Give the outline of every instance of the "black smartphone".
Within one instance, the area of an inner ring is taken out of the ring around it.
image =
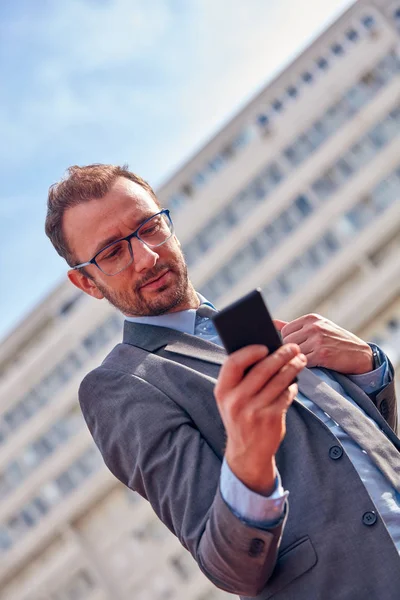
[[[260,289],[256,289],[223,309],[212,317],[215,327],[224,346],[228,354],[248,345],[259,344],[267,346],[270,354],[277,350],[282,344],[281,338],[275,327],[272,319],[265,303]],[[293,382],[297,381],[296,377]]]

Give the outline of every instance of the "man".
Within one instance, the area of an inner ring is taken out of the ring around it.
[[[158,516],[193,555],[202,571],[219,587],[244,597],[308,600],[397,600],[400,596],[400,458],[392,367],[385,356],[375,347],[317,315],[307,315],[287,324],[278,321],[285,344],[270,357],[265,346],[249,346],[227,357],[206,314],[213,307],[193,289],[168,211],[162,210],[150,185],[126,169],[107,165],[70,168],[66,178],[50,188],[46,231],[56,249],[70,264],[69,277],[78,288],[97,299],[106,298],[126,316],[123,343],[117,345],[101,365],[85,377],[80,389],[80,403],[87,423],[108,467],[118,479],[150,501]],[[300,386],[291,383],[297,374]]]

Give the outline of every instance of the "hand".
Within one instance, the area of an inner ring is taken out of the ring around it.
[[[227,443],[225,457],[231,470],[247,487],[261,494],[269,495],[273,491],[276,478],[275,455],[286,431],[285,420],[286,413],[298,390],[297,384],[291,384],[294,378],[306,366],[306,358],[301,354],[298,346],[294,344],[284,345],[268,357],[267,347],[252,345],[239,350],[228,357],[222,367],[215,389],[215,395],[219,411],[227,433]]]
[[[324,367],[345,374],[361,374],[373,370],[373,358],[372,351],[369,345],[355,335],[317,314],[308,314],[288,323],[284,321],[274,320],[275,325],[281,333],[284,343],[296,343],[307,358],[307,367]]]

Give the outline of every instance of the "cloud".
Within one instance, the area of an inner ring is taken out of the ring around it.
[[[156,186],[203,143],[286,63],[339,11],[350,4],[349,0],[309,0],[306,11],[298,1],[232,0],[71,0],[67,2],[21,1],[0,7],[0,129],[2,133],[0,152],[1,197],[0,202],[0,278],[8,294],[0,298],[0,311],[3,315],[3,329],[8,314],[25,311],[30,301],[43,295],[60,276],[63,266],[44,236],[43,227],[46,194],[49,184],[58,179],[68,165],[95,162],[128,163]]]
[[[8,56],[11,61],[21,59],[16,49],[23,44],[30,52],[26,65],[19,64],[9,81],[8,90],[0,101],[0,124],[3,136],[9,143],[3,144],[0,151],[3,163],[13,164],[31,158],[34,153],[62,134],[63,139],[59,141],[65,145],[71,143],[68,128],[91,123],[112,126],[123,121],[131,111],[133,121],[135,112],[148,105],[152,99],[150,95],[156,78],[161,83],[169,51],[159,52],[171,24],[172,14],[167,3],[161,0],[133,4],[126,0],[95,4],[74,0],[67,3],[53,3],[47,13],[14,16],[8,34]]]
[[[134,154],[141,137],[151,134],[165,146],[164,135],[168,135],[174,161],[164,160],[164,176],[178,156],[197,140],[204,140],[234,107],[243,102],[305,42],[316,26],[331,16],[326,4],[311,0],[306,11],[292,0],[283,0],[278,4],[259,0],[220,2],[209,0],[193,0],[190,4],[160,0],[135,2],[120,0],[99,3],[74,0],[47,5],[49,10],[17,15],[10,26],[7,40],[11,45],[11,60],[16,47],[22,44],[30,51],[29,73],[22,70],[20,77],[27,81],[23,94],[17,94],[18,88],[23,87],[16,70],[6,106],[0,102],[0,125],[6,142],[0,151],[2,163],[14,166],[22,160],[28,160],[47,145],[52,145],[56,153],[77,147],[76,128],[82,125],[86,148],[91,146],[91,137],[98,141],[98,129],[108,130],[111,146],[117,145],[112,128],[116,128],[122,153]],[[178,128],[181,135],[174,137],[162,121],[167,120]],[[331,0],[332,11],[349,3],[342,0]],[[106,144],[104,137],[92,147]]]

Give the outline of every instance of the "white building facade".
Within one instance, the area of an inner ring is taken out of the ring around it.
[[[259,285],[274,316],[289,320],[308,312],[318,312],[367,339],[379,343],[400,371],[400,1],[358,1],[157,191],[162,205],[170,208],[196,288],[220,307]],[[77,388],[85,373],[99,364],[111,347],[121,340],[122,317],[108,305],[80,295],[68,282],[61,285],[1,343],[0,357],[0,600],[132,600],[216,600],[227,596],[211,587],[191,558],[154,515],[147,503],[117,482],[105,468],[77,407]]]

